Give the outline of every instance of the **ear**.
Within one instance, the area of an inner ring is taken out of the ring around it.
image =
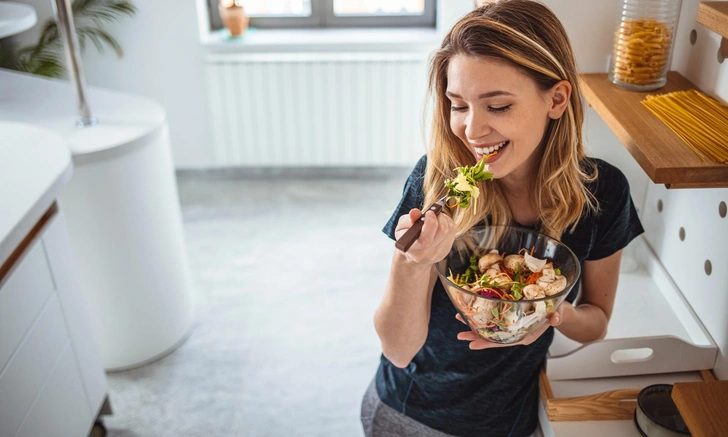
[[[548,102],[549,106],[548,116],[552,119],[557,119],[561,117],[568,106],[572,90],[571,84],[567,80],[563,80],[556,83],[551,89],[548,94],[549,98]]]

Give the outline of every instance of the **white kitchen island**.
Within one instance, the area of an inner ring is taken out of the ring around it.
[[[193,313],[190,284],[182,222],[165,111],[157,102],[140,96],[92,87],[88,91],[89,104],[98,123],[85,129],[76,126],[75,98],[71,85],[63,80],[51,79],[0,69],[0,119],[29,123],[46,128],[60,136],[70,152],[74,170],[72,179],[57,201],[65,213],[71,244],[79,266],[79,281],[89,306],[92,326],[98,338],[104,368],[109,371],[138,367],[167,355],[183,343],[193,328]]]
[[[110,409],[107,399],[107,383],[97,343],[92,330],[86,303],[77,281],[77,271],[63,214],[57,204],[57,199],[71,178],[73,168],[70,154],[63,140],[53,132],[27,124],[0,121],[0,267],[0,436],[23,437],[52,436],[87,436],[100,412],[109,413]]]

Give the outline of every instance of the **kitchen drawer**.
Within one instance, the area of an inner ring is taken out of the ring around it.
[[[19,261],[15,268],[0,286],[0,373],[2,372],[11,356],[16,349],[38,315],[43,305],[54,290],[54,283],[47,263],[41,241],[36,241]]]
[[[45,385],[37,401],[32,407],[16,437],[60,436],[79,437],[87,436],[93,423],[94,414],[89,411],[85,397],[83,386],[73,354],[70,346],[65,349],[52,374]]]
[[[20,345],[0,376],[0,437],[14,437],[25,416],[30,409],[64,350],[69,348],[69,341],[59,303],[54,293],[42,311],[40,316],[27,336]],[[56,436],[61,434],[45,434]]]

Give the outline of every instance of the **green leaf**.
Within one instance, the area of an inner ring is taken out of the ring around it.
[[[554,271],[556,275],[561,275],[561,272],[559,268],[555,268]]]
[[[499,317],[499,311],[498,307],[494,307],[491,309],[491,313],[495,319]]]
[[[62,65],[56,62],[48,60],[49,61],[39,61],[30,72],[31,73],[38,75],[52,78],[62,76],[64,73],[64,69]]]
[[[85,50],[88,41],[91,41],[99,52],[103,52],[104,46],[110,47],[120,57],[124,54],[119,43],[103,28],[105,24],[110,24],[122,17],[135,15],[137,9],[129,0],[74,0],[71,6],[73,17],[81,51]],[[55,19],[51,18],[44,23],[37,44],[17,49],[4,49],[0,55],[0,66],[18,71],[28,72],[50,77],[59,77],[64,75],[65,58],[64,50]]]

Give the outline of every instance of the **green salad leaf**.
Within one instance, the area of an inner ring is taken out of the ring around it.
[[[472,201],[476,201],[479,195],[478,183],[488,180],[493,180],[493,174],[488,171],[488,166],[485,162],[487,157],[485,155],[474,167],[466,166],[456,168],[457,176],[453,179],[445,179],[445,185],[448,189],[448,196],[457,201],[457,205],[462,208],[466,208],[470,205]]]
[[[475,280],[475,275],[479,272],[478,267],[478,261],[479,259],[477,255],[470,256],[470,264],[466,271],[458,278],[457,285],[465,284],[471,282]]]
[[[518,282],[513,284],[510,291],[513,296],[516,300],[520,300],[523,296],[522,292],[521,291],[524,286],[526,285],[520,282]]]

